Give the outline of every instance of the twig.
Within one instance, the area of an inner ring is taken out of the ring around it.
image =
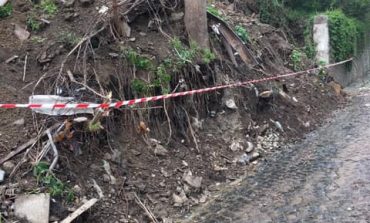
[[[94,205],[98,200],[97,198],[93,198],[91,199],[81,206],[75,211],[62,221],[60,222],[63,223],[70,223],[79,216]]]
[[[25,59],[24,66],[23,75],[23,79],[22,79],[24,83],[25,81],[26,74],[27,64],[28,54],[26,54]]]
[[[76,81],[71,71],[69,70],[67,70],[67,74],[71,82],[81,85],[85,88],[98,96],[102,98],[107,99],[107,96],[105,96],[97,92],[93,89],[87,85],[83,83]]]
[[[166,100],[163,101],[164,105],[164,111],[167,119],[169,131],[169,136],[168,136],[166,145],[169,145],[172,135],[171,121],[167,110],[166,104]]]
[[[0,160],[0,165],[12,158],[16,155],[23,151],[29,147],[33,147],[39,139],[47,134],[45,129],[45,131],[43,133],[36,137],[30,140],[19,147],[15,150],[10,153],[4,158]],[[58,123],[54,125],[51,127],[47,129],[51,131],[52,131],[57,128],[58,128],[60,124]]]
[[[192,136],[197,152],[200,153],[200,150],[198,145],[197,140],[195,136],[195,134],[191,124],[190,118],[188,114],[185,109],[181,106],[184,111],[187,118],[188,123],[190,132]]]
[[[145,211],[148,216],[153,222],[158,223],[158,221],[152,212],[143,204],[135,192],[134,194],[136,203]]]
[[[58,162],[59,154],[57,149],[54,143],[54,140],[52,136],[51,135],[50,130],[46,130],[48,131],[46,132],[52,149],[53,149],[54,154],[54,158],[52,163],[49,168],[49,171],[52,171],[57,163]]]
[[[102,199],[104,196],[103,192],[101,188],[94,179],[92,179],[93,183],[93,185],[98,194],[100,199]]]

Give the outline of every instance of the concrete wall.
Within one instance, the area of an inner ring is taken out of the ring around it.
[[[329,72],[331,76],[333,76],[335,80],[343,86],[347,86],[356,81],[364,78],[370,75],[370,32],[365,37],[366,41],[362,44],[363,46],[358,49],[354,58],[354,60],[351,65],[347,64],[331,68],[330,68]],[[313,37],[314,41],[316,45],[316,59],[317,63],[324,62],[327,64],[334,62],[330,60],[330,39],[329,32],[328,17],[324,15],[319,15],[314,18]]]
[[[341,65],[336,67],[330,68],[329,72],[331,76],[333,76],[335,80],[343,86],[347,86],[354,82],[358,80],[364,79],[370,75],[370,41],[368,40],[361,49],[357,52],[357,56],[355,56],[351,66],[345,65]]]

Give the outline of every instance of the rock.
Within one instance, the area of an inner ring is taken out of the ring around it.
[[[260,159],[260,154],[257,152],[253,152],[255,153],[252,153],[250,161],[254,161],[258,159],[259,157]]]
[[[64,20],[70,22],[74,20],[75,18],[79,16],[79,14],[74,12],[69,12],[64,15]]]
[[[280,122],[272,120],[271,118],[270,120],[276,127],[278,129],[282,132],[284,132],[284,130]]]
[[[273,92],[274,91],[265,91],[261,93],[260,92],[259,97],[264,98],[270,98],[272,96]]]
[[[239,108],[237,107],[234,99],[227,99],[225,102],[226,107],[230,109],[235,110]]]
[[[0,183],[2,183],[4,181],[5,177],[5,171],[4,171],[0,169]]]
[[[30,37],[30,33],[25,29],[20,26],[21,25],[15,24],[14,27],[14,33],[17,37],[18,39],[22,41],[26,40]]]
[[[172,195],[173,200],[174,202],[174,206],[179,207],[177,206],[181,206],[189,199],[186,196],[185,192],[183,191],[181,191],[179,195],[175,194]]]
[[[247,165],[251,160],[251,156],[247,155],[249,154],[244,153],[243,154],[236,158],[235,161],[237,163],[243,165]]]
[[[94,3],[94,0],[80,0],[78,1],[82,4],[80,5],[87,6],[88,6]]]
[[[163,223],[173,223],[173,219],[169,218],[163,218]]]
[[[171,14],[170,19],[172,21],[177,21],[182,20],[184,16],[184,12],[179,12],[177,13],[175,12]]]
[[[157,156],[161,156],[163,157],[167,155],[168,154],[168,150],[163,147],[162,145],[158,144],[157,144],[154,150],[154,154]]]
[[[66,7],[70,7],[74,6],[75,2],[75,0],[64,0],[62,1],[64,6]]]
[[[14,205],[14,212],[17,217],[26,219],[31,223],[48,223],[49,221],[50,198],[50,194],[35,194],[31,195],[21,195],[16,198]]]
[[[25,122],[24,118],[20,118],[22,119],[19,119],[14,122],[13,121],[13,125],[18,125],[18,126],[26,124],[25,123]]]
[[[229,148],[234,152],[236,151],[243,150],[243,145],[242,147],[241,142],[236,142],[234,141],[230,146]]]
[[[253,143],[249,142],[247,142],[247,146],[246,151],[247,153],[251,153],[254,149],[254,147]]]
[[[2,166],[5,171],[5,172],[9,173],[14,169],[15,165],[12,161],[6,161],[8,162],[4,162]]]
[[[120,55],[117,53],[109,53],[108,55],[113,58],[118,58]]]
[[[202,177],[193,176],[191,171],[190,170],[186,172],[185,172],[183,176],[183,181],[187,183],[190,186],[196,188],[200,188],[201,186],[202,181]]]

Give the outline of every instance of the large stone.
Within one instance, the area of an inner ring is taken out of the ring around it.
[[[22,195],[16,198],[14,205],[14,211],[16,216],[20,218],[23,218],[27,220],[31,223],[48,223],[49,221],[50,198],[50,194],[34,194],[30,195]]]
[[[200,188],[201,186],[202,181],[202,177],[193,176],[191,171],[186,171],[188,172],[184,173],[183,180],[185,182],[190,186],[196,188]]]
[[[0,169],[0,183],[2,183],[4,181],[5,177],[5,171],[4,171]]]

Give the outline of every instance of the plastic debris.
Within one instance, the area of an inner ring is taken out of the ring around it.
[[[84,109],[74,108],[63,108],[59,109],[47,108],[34,108],[32,109],[34,112],[53,116],[71,115],[82,114],[94,114],[94,110],[91,108]],[[32,95],[34,96],[30,96],[29,101],[30,104],[49,104],[72,103],[76,102],[75,98],[71,97],[63,97],[55,95]]]

